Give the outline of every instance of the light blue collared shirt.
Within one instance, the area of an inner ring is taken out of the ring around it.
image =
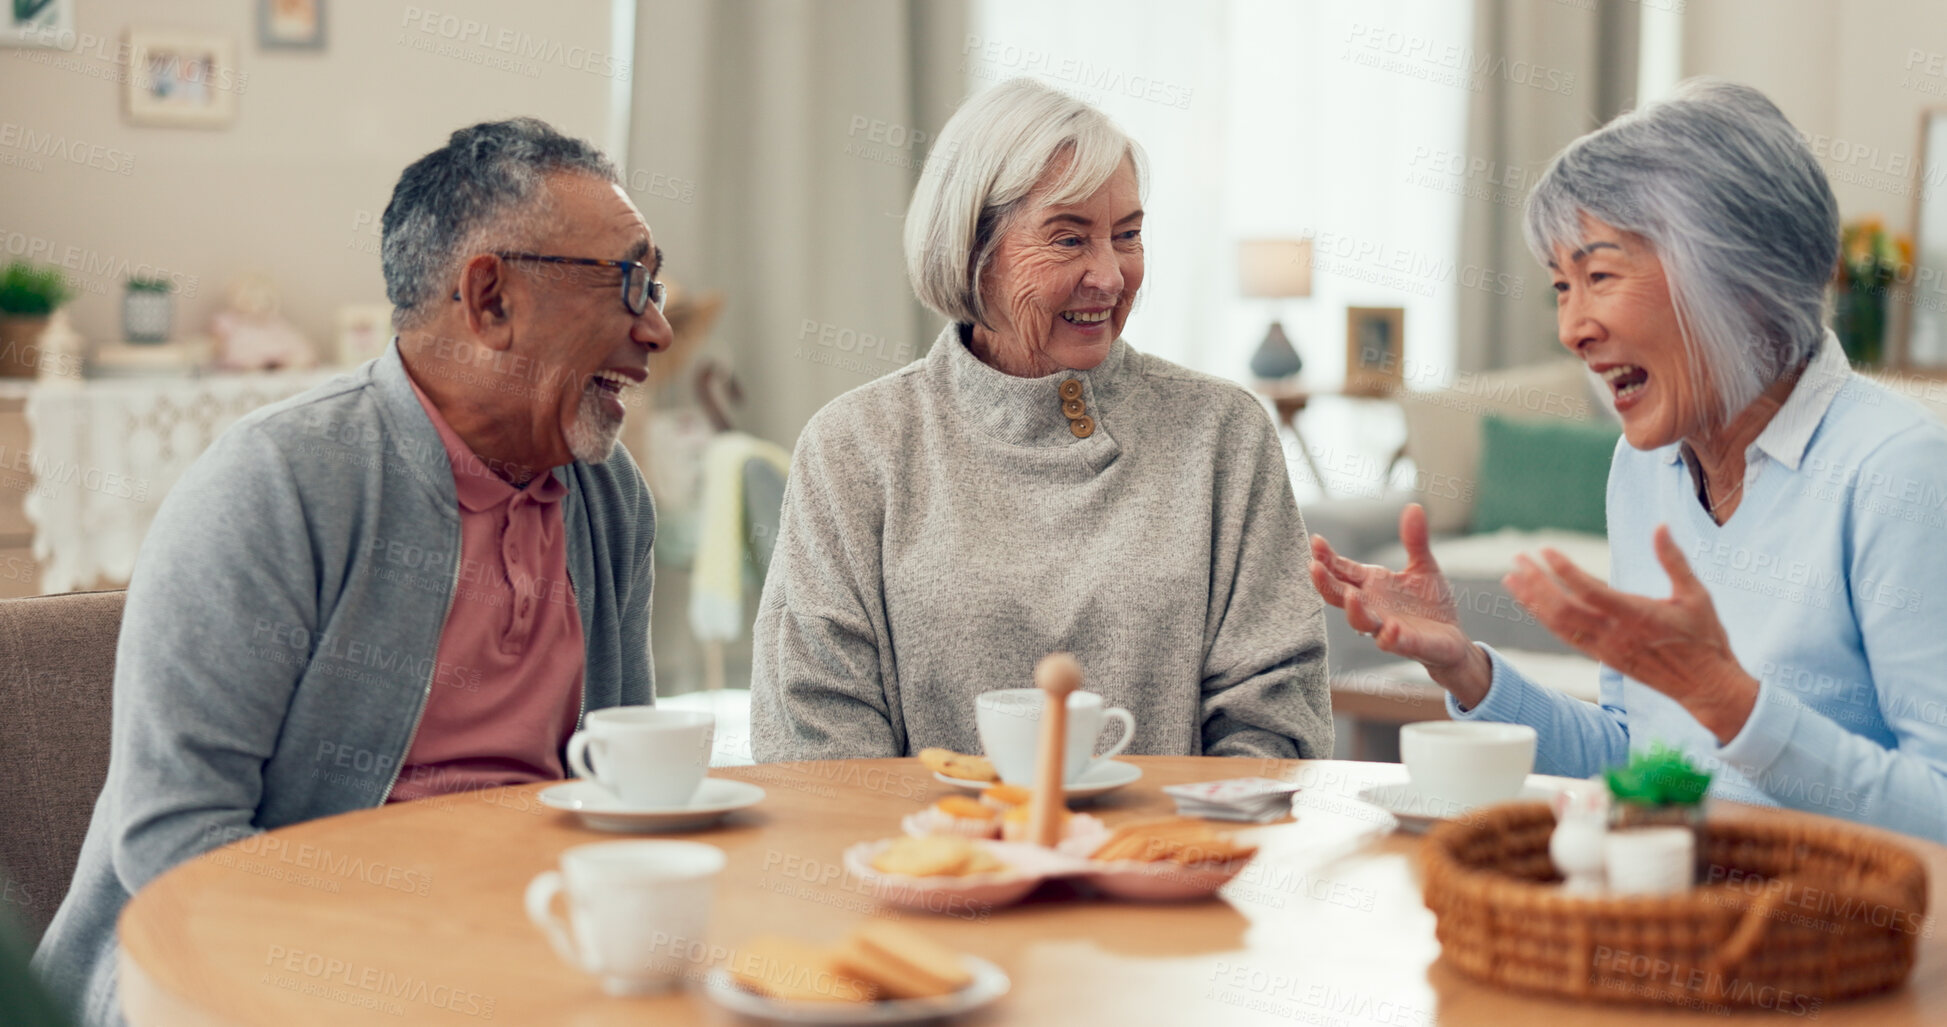
[[[1830,332],[1801,381],[1748,451],[1743,499],[1722,527],[1704,510],[1679,443],[1642,453],[1619,441],[1606,492],[1613,588],[1659,598],[1671,589],[1651,542],[1654,526],[1663,522],[1708,590],[1741,666],[1761,683],[1755,709],[1740,733],[1724,746],[1677,702],[1605,665],[1600,671],[1599,706],[1529,682],[1486,645],[1494,668],[1491,690],[1478,706],[1463,713],[1450,695],[1447,709],[1456,718],[1526,723],[1538,729],[1537,771],[1586,778],[1659,741],[1678,747],[1714,773],[1712,796],[1809,810],[1947,842],[1947,428],[1914,402],[1851,372]]]

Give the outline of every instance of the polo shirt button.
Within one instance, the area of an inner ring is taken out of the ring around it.
[[[1071,432],[1075,437],[1084,439],[1090,437],[1094,430],[1094,423],[1092,419],[1086,416],[1081,416],[1070,421]]]
[[[1077,379],[1067,379],[1059,385],[1059,394],[1065,400],[1077,400],[1083,395],[1083,384]]]
[[[1062,408],[1064,415],[1072,420],[1086,415],[1086,407],[1084,401],[1072,399],[1064,401]]]

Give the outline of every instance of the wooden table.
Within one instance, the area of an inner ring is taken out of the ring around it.
[[[695,990],[639,999],[605,998],[594,979],[561,963],[523,914],[522,889],[567,846],[612,838],[538,805],[530,785],[381,808],[301,824],[229,846],[169,871],[136,896],[121,919],[121,995],[133,1025],[426,1023],[661,1024],[738,1022]],[[1259,859],[1216,900],[1175,906],[1111,903],[1056,891],[973,920],[902,913],[904,923],[1001,965],[1014,979],[1012,994],[967,1022],[982,1024],[1377,1024],[1394,1026],[1724,1023],[1720,1015],[1628,1006],[1584,1005],[1487,988],[1438,963],[1433,918],[1420,902],[1412,836],[1385,834],[1388,818],[1355,799],[1362,787],[1404,778],[1398,765],[1145,756],[1141,782],[1101,798],[1092,811],[1110,822],[1169,810],[1162,784],[1261,774],[1303,781],[1296,821],[1268,828]],[[945,791],[911,759],[751,766],[714,772],[765,786],[768,799],[714,831],[685,835],[722,847],[729,859],[717,889],[713,941],[732,946],[763,930],[828,939],[879,907],[838,869],[841,850],[857,841],[896,835],[898,818]],[[1821,1008],[1821,1023],[1947,1024],[1947,940],[1933,938],[1930,917],[1910,984],[1890,996]],[[1947,847],[1907,840],[1930,864],[1935,908],[1947,874]]]

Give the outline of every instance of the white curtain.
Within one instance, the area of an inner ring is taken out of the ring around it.
[[[1306,381],[1327,388],[1343,379],[1347,306],[1406,307],[1405,354],[1409,360],[1444,367],[1452,362],[1459,204],[1451,178],[1422,174],[1462,151],[1467,90],[1448,81],[1445,51],[1468,43],[1470,8],[1447,0],[1381,0],[1353,3],[1222,0],[1191,4],[1152,0],[1087,0],[1052,5],[1035,0],[976,0],[961,60],[971,88],[1025,73],[1068,90],[1104,109],[1147,150],[1151,168],[1145,230],[1147,279],[1126,333],[1135,347],[1198,369],[1238,379],[1272,316],[1281,318],[1306,364]],[[1285,301],[1246,300],[1237,295],[1236,242],[1245,237],[1313,237],[1317,256],[1311,297]]]
[[[938,329],[907,287],[901,250],[902,218],[925,153],[925,144],[964,94],[955,57],[965,30],[960,0],[641,0],[637,13],[625,181],[668,259],[666,277],[696,292],[721,291],[727,303],[702,355],[729,366],[742,385],[743,402],[729,411],[735,427],[790,448],[809,417],[836,395],[887,373],[921,353]],[[686,623],[688,570],[659,565],[652,631],[659,694],[685,692],[702,681],[703,656]],[[725,648],[725,678],[735,687],[748,680],[749,639]],[[646,459],[680,460],[678,439],[650,434]],[[665,407],[686,404],[689,390],[680,386],[659,397]],[[664,495],[665,532],[677,531],[678,512]]]
[[[1560,356],[1549,278],[1531,256],[1522,237],[1521,216],[1525,193],[1559,149],[1636,103],[1640,6],[1627,0],[1589,0],[1570,4],[1553,0],[1475,0],[1474,50],[1493,57],[1472,96],[1466,149],[1468,166],[1484,168],[1507,188],[1477,195],[1464,202],[1460,251],[1462,265],[1492,267],[1521,279],[1521,290],[1464,290],[1458,308],[1458,367],[1464,370],[1500,369]]]
[[[707,353],[733,367],[745,391],[736,426],[789,448],[809,416],[835,395],[895,369],[921,351],[937,331],[906,285],[900,238],[902,218],[926,150],[916,131],[930,138],[962,96],[954,55],[965,24],[958,0],[645,0],[638,6],[629,170],[632,193],[669,258],[668,277],[694,289],[723,291],[728,301]]]

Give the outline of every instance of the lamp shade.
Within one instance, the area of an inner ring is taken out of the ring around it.
[[[1251,298],[1284,298],[1309,296],[1311,291],[1312,245],[1309,239],[1263,239],[1240,241],[1238,251],[1240,294]]]

